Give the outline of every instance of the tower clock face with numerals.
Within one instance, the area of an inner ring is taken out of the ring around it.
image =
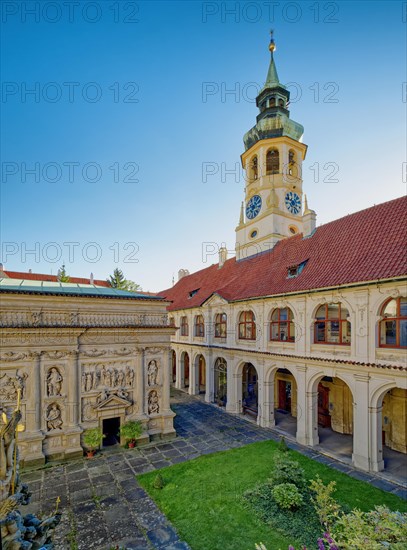
[[[259,213],[261,209],[262,204],[262,200],[260,196],[258,195],[253,195],[255,196],[251,197],[246,206],[246,215],[248,219],[254,219]]]
[[[285,196],[285,203],[287,210],[293,214],[298,214],[301,210],[301,200],[297,193],[292,192],[288,192]]]

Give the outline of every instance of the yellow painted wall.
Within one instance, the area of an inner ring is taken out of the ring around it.
[[[388,392],[383,399],[382,420],[382,428],[385,433],[385,444],[391,448],[400,452],[407,453],[407,390],[395,388]]]
[[[320,381],[322,386],[329,388],[329,410],[331,418],[331,426],[334,431],[345,434],[353,434],[353,403],[351,391],[345,382],[337,378],[333,378],[333,382]]]
[[[283,373],[277,372],[275,378],[274,396],[275,404],[275,408],[278,408],[278,380],[283,380],[287,382],[291,382],[292,387],[291,396],[291,413],[293,417],[297,417],[297,389],[295,380],[292,375]]]

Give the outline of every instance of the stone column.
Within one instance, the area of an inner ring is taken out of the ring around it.
[[[354,400],[354,408],[353,447],[352,462],[354,466],[368,472],[370,467],[369,446],[369,403],[368,399],[369,395],[369,374],[354,374],[355,381]]]
[[[232,361],[227,361],[227,401],[226,408],[227,412],[238,414],[241,412],[242,403],[241,405],[242,397],[241,393],[242,383],[242,373],[235,372],[235,368]]]
[[[296,370],[297,374],[296,386],[297,390],[297,424],[296,439],[298,443],[305,445],[310,444],[312,445],[316,443],[308,443],[307,433],[313,432],[312,428],[307,426],[309,419],[307,403],[306,378],[307,366],[298,366]],[[313,406],[314,398],[309,396],[311,408]],[[316,434],[318,437],[318,428]]]
[[[145,365],[145,352],[144,348],[138,349],[135,359],[135,379],[134,377],[135,390],[134,392],[136,404],[140,405],[139,406],[139,414],[146,414],[146,404],[145,393],[146,395],[145,386],[145,379],[144,375]]]
[[[378,472],[384,469],[382,434],[382,406],[378,407],[369,407],[370,425],[370,460],[371,470]]]
[[[214,401],[214,373],[213,356],[210,350],[208,354],[205,358],[206,364],[206,382],[205,401],[209,403]]]
[[[163,353],[161,358],[162,362],[162,407],[163,413],[170,412],[170,382],[172,375],[172,353],[169,349],[167,353]]]
[[[182,352],[177,354],[176,361],[176,376],[175,387],[180,390],[183,386],[183,382],[184,378],[182,372],[181,364],[182,358]]]
[[[260,424],[263,427],[271,427],[275,426],[275,422],[274,409],[275,407],[274,400],[275,382],[273,375],[273,379],[268,381],[264,381],[263,384],[264,389],[263,394],[264,398],[262,410],[262,414]]]
[[[78,354],[77,350],[74,350],[69,353],[66,366],[67,366],[64,377],[62,388],[62,394],[67,394],[67,407],[66,414],[67,426],[71,427],[73,426],[77,426],[79,422],[79,410],[80,406],[79,397]]]
[[[197,392],[197,384],[199,381],[199,376],[197,376],[196,357],[194,362],[192,359],[193,355],[191,351],[189,356],[190,357],[189,378],[189,384],[188,393],[191,395],[195,395],[199,393],[199,389]]]
[[[318,426],[318,391],[311,392],[306,392],[306,409],[304,421],[305,425],[305,440],[303,441],[297,440],[301,443],[305,443],[306,445],[313,446],[318,445],[319,441]],[[301,432],[299,437],[302,437]],[[298,432],[298,426],[297,428],[297,434]]]
[[[41,375],[41,356],[40,352],[32,352],[29,354],[31,361],[30,372],[25,387],[26,403],[25,428],[26,432],[37,432],[41,430],[41,408],[42,398]]]

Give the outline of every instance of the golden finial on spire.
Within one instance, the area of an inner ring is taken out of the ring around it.
[[[276,47],[275,42],[273,37],[274,31],[272,28],[270,31],[270,40],[269,49],[272,54],[275,51]]]

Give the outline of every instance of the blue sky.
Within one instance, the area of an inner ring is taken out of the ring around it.
[[[281,82],[291,85],[291,117],[305,127],[303,141],[309,146],[302,176],[310,207],[316,210],[320,224],[404,194],[403,164],[406,160],[406,105],[401,84],[406,81],[406,16],[402,2],[274,2],[254,2],[109,2],[80,2],[79,6],[52,2],[2,2],[1,241],[5,269],[54,273],[64,261],[70,275],[106,278],[117,266],[146,290],[167,289],[180,267],[194,271],[217,261],[217,255],[204,254],[224,242],[232,252],[244,185],[243,177],[224,173],[235,168],[243,151],[243,134],[255,124],[254,90],[264,82],[269,62],[269,30],[274,27],[277,46],[275,57]],[[209,163],[218,172],[203,179],[203,163]],[[338,165],[338,174],[329,177],[333,165]]]

